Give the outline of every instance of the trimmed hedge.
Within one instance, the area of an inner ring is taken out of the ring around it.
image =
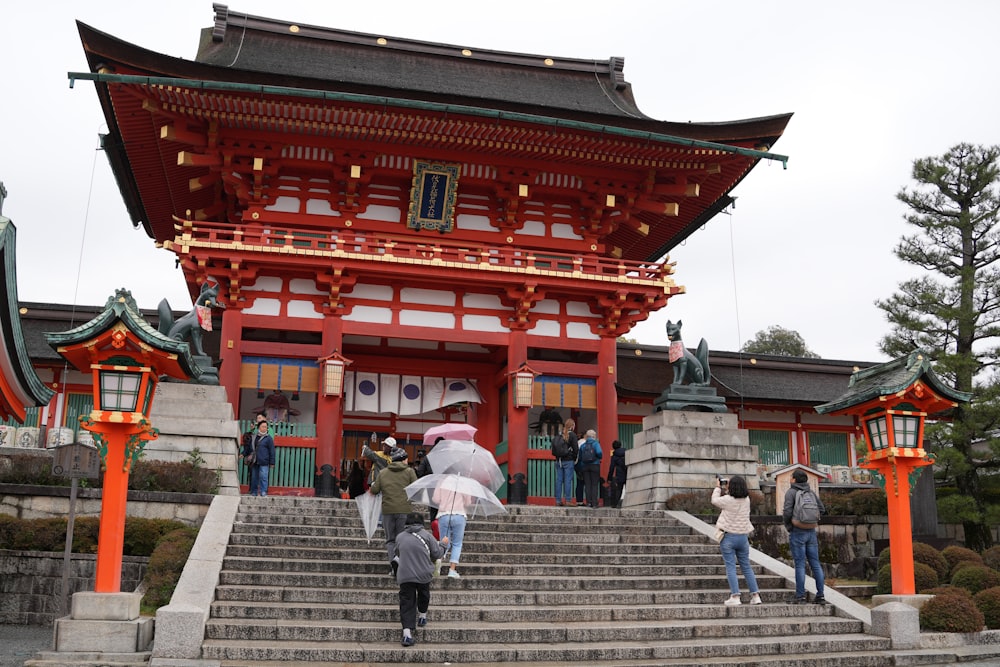
[[[985,619],[983,614],[977,607],[972,597],[966,595],[945,593],[936,596],[927,601],[921,609],[919,615],[920,626],[922,630],[965,633],[978,632],[982,630],[985,625]]]

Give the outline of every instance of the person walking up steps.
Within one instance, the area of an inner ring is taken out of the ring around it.
[[[573,505],[575,501],[574,478],[574,465],[577,455],[578,443],[573,419],[568,419],[564,422],[562,431],[553,436],[551,447],[553,455],[556,460],[555,499],[557,506]]]
[[[419,512],[411,512],[406,517],[404,530],[396,538],[398,566],[396,577],[399,588],[399,602],[400,620],[402,627],[402,646],[409,647],[417,643],[414,633],[416,627],[425,627],[428,621],[427,615],[430,601],[430,584],[433,574],[434,562],[443,557],[448,538],[444,536],[439,543],[423,525],[423,515]]]
[[[407,515],[414,510],[404,488],[417,480],[416,472],[407,464],[407,452],[401,448],[395,448],[390,455],[391,462],[377,477],[368,491],[373,494],[382,494],[383,526],[386,539],[386,550],[392,574],[397,573],[396,548],[396,540],[399,533],[404,529]]]

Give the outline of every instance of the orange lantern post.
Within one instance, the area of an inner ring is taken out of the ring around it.
[[[934,463],[933,455],[923,449],[925,419],[930,416],[936,419],[946,418],[948,411],[971,399],[971,394],[954,390],[943,383],[933,372],[927,355],[918,350],[905,357],[856,372],[852,375],[848,392],[832,402],[817,406],[815,411],[825,414],[857,416],[865,427],[864,438],[869,451],[860,463],[861,467],[879,472],[885,481],[888,510],[892,583],[892,592],[896,595],[913,595],[915,591],[910,503],[911,476],[920,468]]]
[[[157,437],[158,433],[148,420],[157,382],[162,374],[184,380],[201,375],[191,356],[187,344],[162,335],[143,318],[129,292],[121,288],[108,302],[104,311],[88,323],[66,332],[45,334],[49,344],[79,371],[93,375],[94,408],[90,415],[81,417],[81,426],[93,434],[102,459],[104,476],[96,565],[95,593],[120,593],[128,479],[131,466],[139,456],[146,442]]]

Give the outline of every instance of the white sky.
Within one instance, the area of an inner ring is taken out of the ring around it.
[[[775,324],[798,331],[811,349],[825,358],[870,361],[884,360],[876,345],[888,326],[873,301],[887,297],[915,270],[898,262],[891,251],[906,228],[895,194],[910,182],[912,160],[940,154],[959,142],[1000,144],[998,113],[1000,2],[903,0],[819,2],[796,0],[620,0],[616,2],[533,0],[439,0],[430,3],[390,0],[366,2],[232,0],[230,10],[317,25],[481,48],[577,58],[625,57],[625,74],[643,111],[657,120],[723,121],[795,112],[774,152],[790,156],[788,168],[762,161],[735,190],[736,208],[716,218],[670,255],[678,265],[674,280],[688,290],[627,335],[643,343],[665,344],[664,321],[683,319],[688,347],[705,338],[712,349],[734,351],[759,331]],[[176,310],[191,304],[173,256],[130,225],[105,156],[96,150],[104,119],[91,82],[68,86],[67,71],[87,71],[75,20],[159,53],[193,60],[200,30],[213,24],[212,1],[52,0],[6,6],[0,21],[0,177],[9,192],[2,212],[17,225],[18,287],[20,300],[101,306],[117,287],[130,288],[140,307],[153,309],[164,296]]]

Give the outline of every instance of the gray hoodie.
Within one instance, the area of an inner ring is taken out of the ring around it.
[[[799,490],[813,490],[808,482],[796,482],[791,485],[784,498],[784,502],[782,514],[785,527],[788,532],[792,532],[792,516],[795,504],[796,495]],[[817,492],[816,497],[821,516],[826,514],[826,510]]]
[[[433,575],[434,561],[443,557],[445,550],[444,546],[421,524],[406,525],[405,530],[396,537],[396,552],[398,560],[397,583],[429,583]]]

